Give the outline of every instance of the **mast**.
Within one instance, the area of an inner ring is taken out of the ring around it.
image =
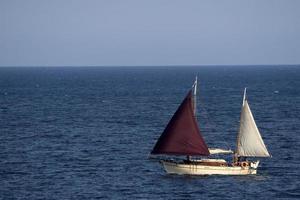
[[[237,135],[236,146],[236,150],[234,154],[234,161],[233,161],[234,163],[238,162],[239,159],[237,158],[239,157],[237,152],[239,148],[239,144],[240,146],[239,142],[240,138],[239,139],[240,135],[241,124],[240,123],[239,131]],[[240,120],[241,120],[243,112],[243,108],[245,103],[246,97],[246,93],[247,89],[245,86],[243,97],[242,107],[240,116]]]
[[[197,75],[195,78],[195,81],[192,87],[193,91],[193,111],[195,119],[198,119],[196,118],[197,106],[196,108],[197,104]],[[191,160],[191,156],[189,155],[186,156],[188,161],[189,161]]]
[[[247,88],[244,89],[243,101],[242,105],[243,107],[246,99],[246,92]]]
[[[196,108],[197,104],[196,105],[197,99],[197,95],[196,97],[197,93],[197,77],[196,75],[195,81],[193,85],[194,93],[194,106],[193,104],[194,108],[194,114],[196,118],[196,114],[197,110]]]

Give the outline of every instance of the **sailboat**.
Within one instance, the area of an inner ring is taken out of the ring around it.
[[[162,164],[166,172],[172,174],[203,175],[241,175],[256,174],[259,163],[259,160],[252,161],[247,158],[266,157],[271,157],[264,143],[260,133],[257,127],[246,97],[246,89],[245,87],[240,119],[240,124],[236,142],[236,150],[234,151],[217,148],[208,148],[197,122],[196,111],[197,76],[193,85],[182,102],[162,133],[151,152],[151,159],[162,155],[166,156],[163,158],[159,158],[160,163]],[[224,159],[217,159],[211,158],[213,154],[233,154],[233,159],[231,163],[228,162]],[[176,158],[170,158],[169,156],[172,156]]]

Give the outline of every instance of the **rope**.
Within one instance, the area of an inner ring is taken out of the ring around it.
[[[200,106],[200,110],[202,110],[205,118],[208,124],[208,129],[212,129],[211,133],[212,132],[222,132],[218,127],[216,123],[213,121],[209,119],[211,118],[209,114],[209,113],[205,107],[206,106]],[[223,135],[224,134],[220,134],[219,136],[218,134],[218,138],[222,138],[221,139],[224,143],[227,149],[231,149],[229,145],[226,141]],[[199,98],[199,99],[201,103],[201,105],[205,105],[205,104],[202,98]]]

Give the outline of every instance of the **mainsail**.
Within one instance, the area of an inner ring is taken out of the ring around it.
[[[241,112],[240,127],[237,139],[237,155],[239,156],[254,157],[270,157],[270,156],[263,141],[260,133],[257,127],[249,106],[248,102],[246,99],[246,89],[245,89],[243,101],[243,104]]]
[[[191,156],[196,155],[203,155],[207,156],[210,154],[207,146],[200,132],[194,113],[193,107],[194,107],[193,103],[192,90],[190,90],[185,98],[169,122],[167,126],[158,140],[151,153],[152,154],[157,154],[180,155],[187,155]]]

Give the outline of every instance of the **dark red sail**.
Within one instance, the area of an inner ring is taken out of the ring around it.
[[[205,156],[209,155],[209,151],[207,146],[201,134],[195,117],[193,111],[193,104],[192,91],[189,92],[175,113],[162,134],[158,140],[154,148],[150,154],[157,154],[180,155],[205,155]]]

